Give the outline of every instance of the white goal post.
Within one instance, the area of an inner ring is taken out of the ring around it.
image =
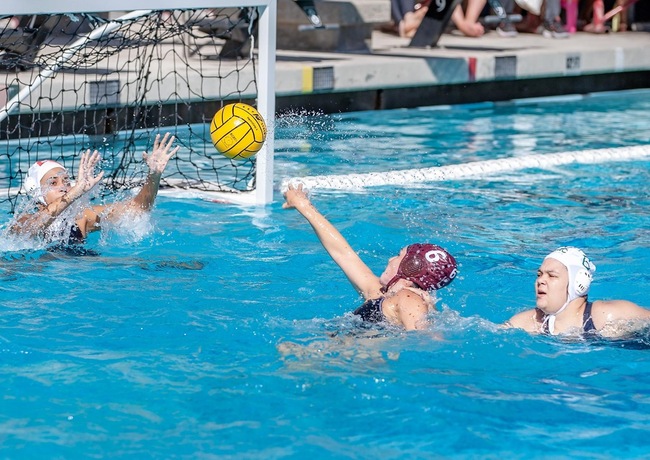
[[[235,193],[224,192],[218,189],[213,190],[185,188],[187,195],[199,196],[243,204],[265,204],[273,201],[273,158],[275,115],[275,73],[277,9],[276,0],[211,0],[113,0],[109,2],[102,2],[83,0],[3,0],[0,6],[0,15],[6,18],[10,16],[50,15],[109,13],[112,18],[92,32],[99,34],[101,27],[110,27],[111,21],[118,21],[120,17],[130,16],[135,17],[140,13],[144,14],[151,11],[203,10],[256,8],[257,13],[254,46],[251,46],[251,56],[255,47],[258,56],[252,66],[255,80],[253,87],[257,90],[255,94],[246,94],[240,91],[245,97],[254,99],[258,110],[267,122],[268,130],[266,141],[256,156],[254,164],[254,178],[249,181],[255,185],[251,190],[239,190]],[[9,88],[4,88],[6,96],[2,97],[2,86],[0,89],[0,123],[13,114],[28,111],[23,107],[17,107],[22,98],[28,99],[29,88],[23,83],[26,77],[22,77],[20,90],[9,95]],[[45,79],[58,70],[55,62],[53,66],[32,70],[29,76],[32,85],[40,79]],[[97,38],[92,33],[79,39],[89,41]],[[171,187],[171,193],[183,194],[183,189]],[[67,52],[68,56],[75,51],[73,49]],[[173,184],[175,179],[170,179],[169,183]],[[16,176],[9,176],[16,181]],[[78,44],[79,40],[70,47]]]

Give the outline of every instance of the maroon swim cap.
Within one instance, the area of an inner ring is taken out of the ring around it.
[[[405,255],[398,268],[397,273],[385,288],[389,287],[400,279],[405,279],[412,282],[421,289],[426,290],[438,290],[451,283],[457,274],[457,264],[453,256],[439,246],[431,244],[414,244],[408,246]]]

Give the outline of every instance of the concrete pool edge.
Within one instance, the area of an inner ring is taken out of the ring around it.
[[[279,112],[300,108],[328,113],[470,103],[609,91],[650,88],[650,33],[632,32],[603,35],[578,33],[565,40],[554,40],[531,34],[521,34],[515,39],[503,38],[491,32],[478,39],[445,34],[436,48],[408,48],[405,40],[376,31],[373,35],[373,51],[367,54],[279,51],[276,67],[276,104]],[[305,86],[305,74],[313,80]]]

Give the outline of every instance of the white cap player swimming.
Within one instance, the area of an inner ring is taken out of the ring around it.
[[[587,296],[593,277],[596,267],[589,259],[582,250],[576,247],[567,246],[558,248],[545,257],[545,259],[551,258],[560,262],[567,268],[568,278],[567,300],[564,304],[558,311],[551,315],[547,315],[545,319],[548,325],[549,332],[553,334],[556,316],[562,312],[569,304],[574,299]]]

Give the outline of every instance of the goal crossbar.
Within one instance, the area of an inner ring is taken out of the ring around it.
[[[3,0],[0,10],[0,14],[23,15],[75,13],[88,12],[107,12],[145,10],[171,10],[181,8],[186,9],[236,7],[248,7],[259,6],[268,7],[276,5],[274,0],[240,0],[236,2],[220,0],[213,1],[199,0],[180,1],[176,0],[112,0],[106,3],[83,0],[61,0],[54,2],[50,0]]]

